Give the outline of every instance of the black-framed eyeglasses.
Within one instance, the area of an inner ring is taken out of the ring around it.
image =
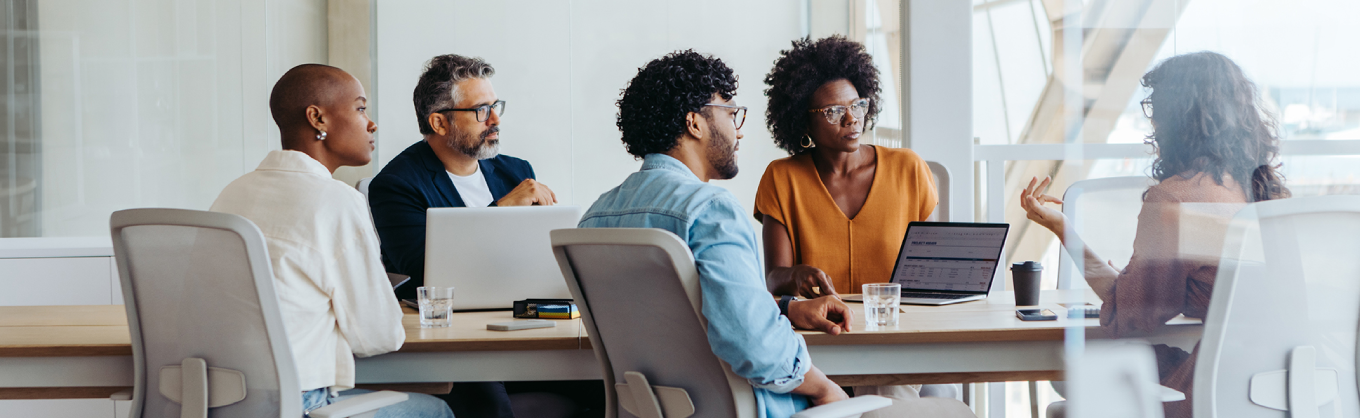
[[[451,111],[472,111],[476,112],[476,118],[477,122],[483,122],[487,120],[491,111],[495,111],[497,116],[503,116],[505,111],[506,102],[502,100],[498,100],[491,104],[483,105],[471,108],[449,108],[438,110],[432,113],[441,113]]]
[[[1153,115],[1153,106],[1152,101],[1150,97],[1140,100],[1140,105],[1144,114],[1147,118],[1151,119]]]
[[[812,109],[808,111],[811,113],[822,113],[825,117],[828,123],[835,125],[839,125],[844,121],[844,116],[848,113],[858,119],[863,119],[867,113],[868,109],[870,103],[868,99],[861,98],[853,102],[849,107],[842,105],[833,105],[818,109]]]
[[[734,110],[733,117],[734,126],[739,131],[743,125],[746,118],[747,108],[742,106],[738,106],[718,104],[706,104],[703,106],[711,106],[732,109]]]

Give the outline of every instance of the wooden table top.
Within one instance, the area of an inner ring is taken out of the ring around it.
[[[1080,321],[1092,338],[1103,336],[1097,319],[1042,321],[1020,322],[1014,315],[1013,293],[997,292],[986,300],[939,307],[903,305],[899,324],[896,328],[871,330],[865,328],[861,303],[849,303],[854,313],[850,332],[835,336],[809,331],[799,331],[810,345],[903,344],[954,342],[1052,341],[1064,339],[1064,329]],[[0,307],[0,357],[122,356],[132,354],[124,308],[120,305],[94,305],[90,306],[48,306]],[[454,313],[453,327],[436,329],[420,328],[417,315],[408,309],[403,321],[407,338],[400,352],[428,352],[585,349],[592,348],[579,320],[556,320],[557,327],[507,332],[485,330],[486,323],[515,320],[508,311]],[[1043,291],[1040,306],[1058,311],[1058,301],[1086,300],[1099,305],[1099,300],[1088,291]],[[1170,325],[1197,325],[1200,321],[1181,317],[1171,320]]]
[[[1059,303],[1084,302],[1099,306],[1102,302],[1089,290],[1048,290],[1041,292],[1040,307],[1054,311],[1060,317],[1055,321],[1020,321],[1015,314],[1014,294],[1010,291],[994,292],[988,299],[943,306],[902,305],[898,326],[890,328],[866,329],[862,303],[847,303],[854,312],[850,332],[835,336],[815,331],[800,331],[809,345],[917,344],[922,343],[966,342],[1043,341],[1062,341],[1065,337],[1065,329],[1079,324],[1084,326],[1088,337],[1102,338],[1108,336],[1099,325],[1099,319],[1067,319]],[[1174,326],[1201,324],[1200,320],[1180,316],[1167,323]]]
[[[120,305],[90,305],[86,306],[40,306],[0,307],[0,357],[131,356],[130,338],[124,306]],[[583,335],[580,320],[555,320],[556,327],[507,332],[486,330],[486,323],[514,321],[510,311],[468,312],[454,314],[452,327],[445,328],[420,328],[418,315],[408,308],[402,322],[406,330],[406,340],[399,352],[490,351],[580,349]]]

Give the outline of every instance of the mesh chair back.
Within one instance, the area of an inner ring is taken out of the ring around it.
[[[577,304],[596,354],[604,370],[609,416],[633,417],[616,406],[615,383],[623,383],[625,372],[641,372],[653,385],[683,388],[695,405],[695,417],[755,417],[755,398],[748,382],[732,373],[730,367],[713,354],[706,333],[706,320],[702,317],[699,280],[692,256],[684,242],[670,232],[658,229],[600,228],[553,230],[552,235],[553,249]]]
[[[279,313],[270,262],[262,234],[256,226],[244,218],[230,214],[170,209],[138,209],[115,212],[111,219],[112,239],[129,321],[135,368],[132,417],[159,417],[180,416],[181,405],[162,395],[162,367],[179,366],[184,358],[206,359],[207,366],[238,371],[245,374],[245,398],[235,404],[209,409],[208,417],[297,417],[301,415],[301,391]]]
[[[1082,245],[1087,245],[1103,258],[1111,260],[1118,266],[1126,265],[1131,257],[1137,228],[1137,219],[1143,203],[1142,198],[1144,192],[1158,182],[1146,176],[1130,176],[1084,180],[1073,183],[1064,193],[1062,209],[1068,220],[1069,227],[1076,231]],[[1078,250],[1059,252],[1058,289],[1080,289],[1088,287],[1081,275],[1081,259],[1074,259],[1070,253]]]
[[[1360,323],[1360,241],[1354,232],[1360,231],[1360,196],[1323,196],[1259,202],[1238,213],[1228,236],[1207,317],[1195,375],[1194,398],[1195,417],[1299,417],[1360,416],[1360,402],[1356,387],[1357,329]]]

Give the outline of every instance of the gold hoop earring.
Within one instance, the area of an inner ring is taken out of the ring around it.
[[[323,131],[321,131],[316,135],[316,139],[319,140],[325,140],[327,137],[327,132]]]
[[[806,143],[800,143],[801,147],[806,149],[807,148],[814,148],[816,147],[815,142],[813,142],[809,135],[805,134],[804,138],[806,139]]]

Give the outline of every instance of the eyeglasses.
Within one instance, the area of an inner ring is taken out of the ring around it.
[[[709,106],[734,109],[733,120],[736,130],[740,130],[743,125],[746,118],[747,111],[747,107],[718,104],[706,104],[703,106]]]
[[[441,113],[451,111],[472,111],[476,112],[476,118],[477,122],[483,122],[487,120],[491,111],[495,111],[496,115],[500,116],[504,115],[506,104],[506,102],[502,100],[498,100],[490,105],[483,105],[472,108],[449,108],[438,110],[431,113]]]
[[[1139,102],[1141,106],[1144,114],[1147,118],[1151,119],[1153,115],[1153,108],[1152,101],[1150,97],[1148,97]]]
[[[841,124],[847,112],[857,119],[861,119],[865,117],[870,103],[868,99],[861,98],[852,103],[849,107],[842,105],[835,105],[829,106],[819,109],[812,109],[808,111],[811,113],[823,113],[828,123],[835,125]]]

